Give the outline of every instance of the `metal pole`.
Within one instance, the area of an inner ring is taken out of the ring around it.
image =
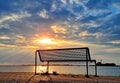
[[[86,77],[90,77],[88,75],[88,61],[86,61]]]
[[[35,76],[37,73],[37,50],[35,53]]]
[[[95,77],[97,77],[97,69],[96,60],[95,63]]]
[[[47,61],[47,74],[49,74],[49,61]]]
[[[86,49],[86,77],[90,77],[88,75],[88,54]]]

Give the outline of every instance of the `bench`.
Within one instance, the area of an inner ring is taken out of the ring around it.
[[[37,56],[39,56],[40,61],[43,62],[47,62],[47,73],[49,73],[49,62],[86,62],[86,74],[87,78],[89,75],[88,74],[88,70],[89,62],[94,62],[95,66],[94,64],[95,68],[94,67],[95,71],[95,76],[97,76],[97,71],[96,60],[92,60],[90,54],[89,48],[88,47],[85,47],[81,48],[71,48],[57,49],[52,49],[40,50],[36,50],[35,55],[35,74],[38,74],[36,73],[37,71]]]

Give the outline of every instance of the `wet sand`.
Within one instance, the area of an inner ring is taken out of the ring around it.
[[[34,75],[34,73],[26,72],[0,72],[0,83],[120,83],[120,76],[101,76],[97,77],[91,76],[88,78],[82,75],[62,75],[64,74],[58,75]]]

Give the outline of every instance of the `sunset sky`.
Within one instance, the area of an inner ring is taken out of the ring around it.
[[[0,65],[7,64],[29,64],[34,63],[34,53],[36,49],[50,49],[54,48],[85,47],[90,47],[91,57],[96,60],[99,61],[114,63],[120,65],[120,0],[0,0]]]

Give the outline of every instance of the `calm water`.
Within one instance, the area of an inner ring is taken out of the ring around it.
[[[86,73],[86,71],[85,66],[50,66],[50,72],[53,73],[51,72],[55,71],[59,73],[66,74],[78,74],[76,75],[81,74],[85,75]],[[0,66],[0,72],[34,72],[34,66]],[[99,66],[98,69],[98,75],[101,76],[120,76],[120,67],[108,67],[102,66],[104,67]],[[45,72],[46,68],[46,66],[39,66],[37,70],[39,72]],[[91,66],[89,68],[89,74],[94,75],[94,68],[95,67]]]

